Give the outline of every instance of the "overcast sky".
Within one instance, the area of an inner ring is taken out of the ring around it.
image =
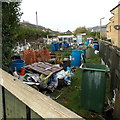
[[[47,28],[49,28],[53,30],[57,30],[62,32],[65,31],[69,30],[74,31],[77,27],[82,26],[91,27],[96,26],[100,24],[100,18],[104,17],[106,18],[102,20],[102,24],[104,25],[108,23],[109,22],[109,18],[113,15],[110,12],[111,9],[118,5],[118,3],[120,0],[22,0],[21,7],[21,11],[24,13],[21,18],[21,22],[22,21],[24,20],[36,25],[36,16],[35,12],[37,11],[38,17],[38,24]]]

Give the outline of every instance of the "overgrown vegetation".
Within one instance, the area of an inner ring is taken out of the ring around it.
[[[13,55],[12,50],[17,42],[19,41],[20,42],[24,42],[25,38],[29,43],[29,40],[37,40],[37,39],[42,37],[46,37],[49,32],[45,32],[38,29],[34,29],[22,26],[19,24],[21,15],[22,15],[22,12],[20,10],[20,3],[16,2],[3,2],[2,5],[2,68],[7,71],[9,71],[9,66],[11,62],[11,56]]]
[[[74,32],[75,37],[76,35],[82,33],[86,33],[87,31],[86,27],[80,27],[76,28],[76,30]]]
[[[91,53],[90,54],[91,58],[90,59],[86,59],[86,63],[91,64],[101,64],[101,62],[99,54],[94,54],[94,51],[91,47],[90,49]]]
[[[96,39],[99,39],[100,37],[100,32],[92,32],[88,31],[86,32],[87,36],[92,37]]]
[[[83,37],[86,39],[89,37],[93,37],[95,39],[99,39],[100,37],[100,32],[90,32],[89,29],[88,31],[86,27],[80,27],[76,28],[76,30],[74,32],[75,37],[77,34],[86,33],[85,37],[84,35]]]
[[[47,37],[47,35],[51,33],[47,32],[45,32],[41,30],[37,29],[27,28],[29,27],[20,26],[18,32],[17,30],[16,39],[21,42],[25,40],[25,39],[29,42],[31,40],[37,40],[39,38],[43,37]]]
[[[8,71],[10,62],[11,62],[10,60],[12,53],[12,49],[16,43],[16,35],[17,31],[18,31],[20,18],[22,14],[20,11],[20,7],[19,9],[20,3],[16,2],[2,2],[2,68],[7,71]]]

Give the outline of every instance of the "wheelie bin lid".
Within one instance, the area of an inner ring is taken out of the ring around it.
[[[107,65],[95,64],[85,64],[85,66],[80,68],[83,70],[87,70],[96,71],[100,71],[103,72],[101,71],[105,72],[109,72],[110,71]]]

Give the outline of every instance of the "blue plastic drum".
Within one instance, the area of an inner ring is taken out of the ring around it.
[[[99,52],[99,45],[98,44],[94,44],[94,50],[98,50]]]
[[[56,44],[51,44],[51,50],[54,51],[56,50],[55,45]]]
[[[25,61],[23,60],[15,60],[11,61],[13,62],[11,66],[13,72],[14,71],[17,70],[15,71],[20,71],[22,67],[26,66],[25,65]]]
[[[59,47],[59,46],[58,42],[56,45],[55,43],[55,50],[58,51]]]
[[[79,50],[74,50],[73,49],[72,54],[71,66],[76,67],[80,66],[81,64],[81,51]]]

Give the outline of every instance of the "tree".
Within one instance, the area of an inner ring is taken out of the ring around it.
[[[19,9],[20,3],[18,2],[3,2],[2,5],[2,68],[7,71],[9,70],[9,65],[11,62],[12,49],[16,43],[17,41],[15,36],[17,31],[19,27],[19,24],[18,24],[20,20],[20,16],[23,14],[20,12],[20,7]]]
[[[87,36],[92,37],[95,39],[99,39],[100,37],[100,32],[93,32],[87,31],[86,35],[87,33]]]
[[[16,34],[16,39],[20,42],[24,42],[25,38],[28,42],[31,40],[36,40],[43,37],[47,37],[48,33],[49,34],[51,33],[48,31],[43,31],[39,29],[30,28],[25,26],[20,26],[19,29]]]
[[[88,30],[84,27],[79,27],[74,31],[74,35],[76,35],[82,33],[86,33],[87,31]]]

